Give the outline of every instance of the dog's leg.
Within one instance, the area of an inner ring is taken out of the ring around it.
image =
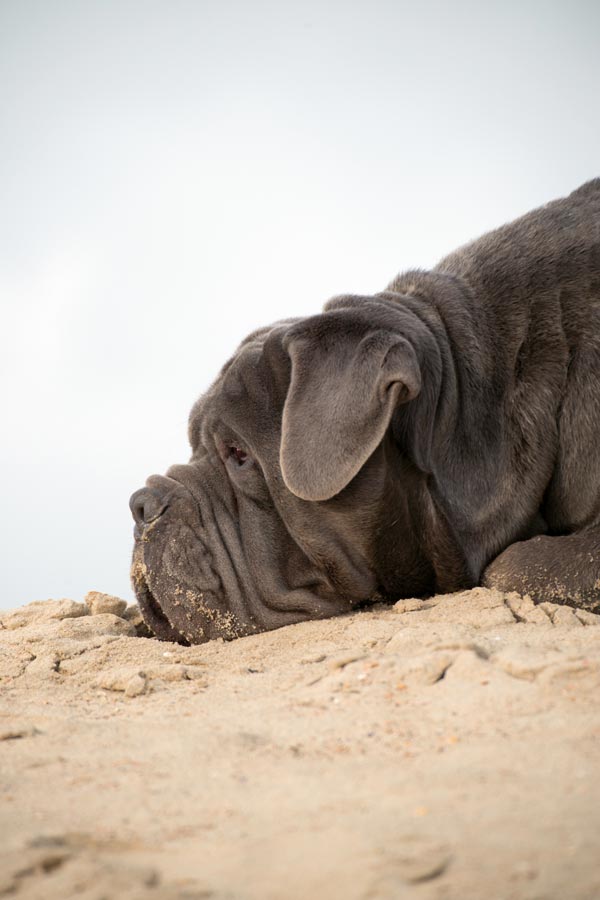
[[[580,532],[565,536],[539,536],[510,546],[487,566],[482,577],[482,585],[529,595],[535,603],[546,601],[572,606],[600,613],[600,526],[596,525]]]

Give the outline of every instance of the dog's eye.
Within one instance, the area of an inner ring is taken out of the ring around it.
[[[240,467],[249,462],[250,458],[246,452],[242,448],[235,446],[229,446],[228,458],[234,460],[232,461]]]

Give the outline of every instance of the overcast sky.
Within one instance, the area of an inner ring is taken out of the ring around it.
[[[188,410],[247,331],[281,317],[315,313],[329,296],[344,292],[376,293],[402,268],[428,266],[460,244],[600,174],[600,5],[596,2],[384,2],[176,0],[0,0],[0,300],[3,326],[0,377],[3,417],[0,607],[51,597],[81,598],[91,588],[132,598],[128,575],[132,527],[127,498],[149,475],[188,458],[186,427]]]

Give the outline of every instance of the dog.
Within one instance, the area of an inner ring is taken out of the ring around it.
[[[192,410],[189,421],[190,461],[151,478],[130,500],[136,527],[131,579],[145,620],[159,638],[194,644],[218,637],[230,639],[305,620],[345,613],[376,597],[393,600],[461,590],[482,584],[596,611],[600,610],[600,179],[595,180],[457,250],[430,271],[408,271],[374,296],[339,296],[327,302],[321,315],[281,321],[250,334]]]

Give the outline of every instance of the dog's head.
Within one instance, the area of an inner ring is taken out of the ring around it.
[[[133,583],[144,617],[159,637],[196,643],[216,637],[232,638],[312,618],[320,618],[347,611],[376,594],[410,595],[433,587],[434,572],[423,546],[423,499],[444,361],[430,324],[392,292],[368,298],[346,297],[331,301],[320,316],[277,323],[250,335],[192,410],[188,426],[192,455],[188,464],[172,466],[165,476],[151,476],[131,500],[136,536],[132,569]]]

